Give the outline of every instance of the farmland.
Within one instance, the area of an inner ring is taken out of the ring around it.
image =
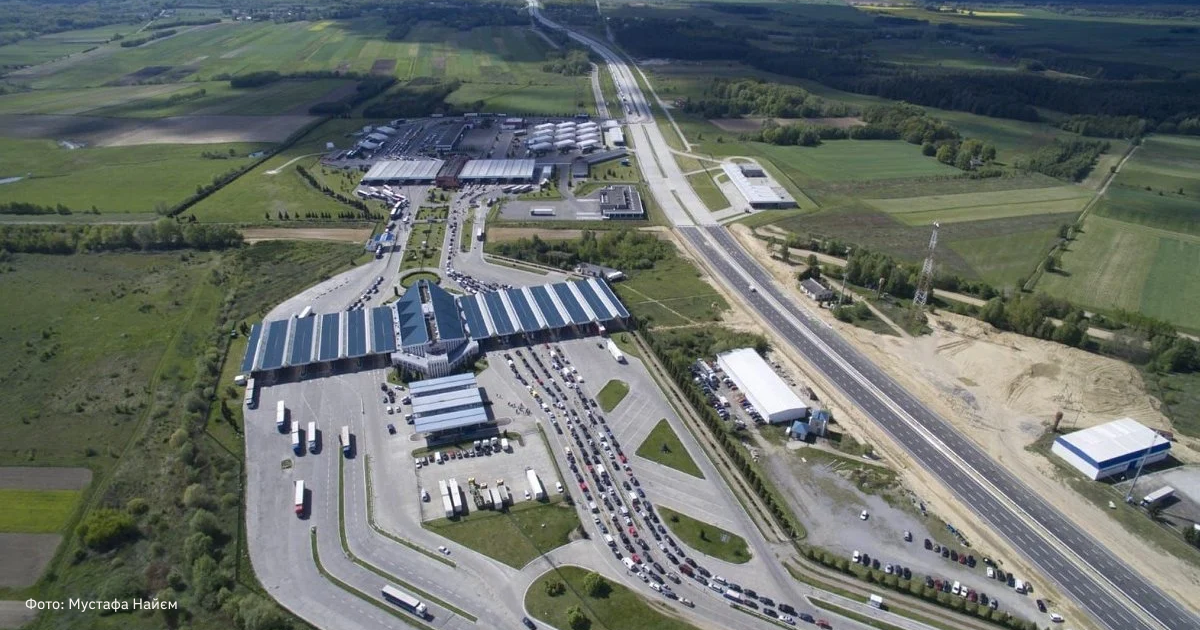
[[[54,533],[63,529],[75,507],[80,495],[79,490],[36,490],[0,488],[0,501],[6,508],[0,512],[0,532],[13,533]]]
[[[618,296],[634,315],[651,326],[669,326],[716,321],[727,307],[724,298],[709,285],[690,262],[677,255],[657,262],[652,269],[630,271],[628,280],[619,283],[614,286]]]
[[[0,163],[19,170],[0,173],[4,176],[22,176],[22,180],[0,186],[0,202],[22,201],[46,205],[62,204],[76,212],[97,208],[101,213],[153,213],[157,206],[170,207],[194,193],[197,185],[209,183],[213,177],[249,163],[248,154],[267,146],[243,143],[214,145],[146,145],[126,147],[87,147],[74,150],[60,147],[54,141],[0,138]],[[205,151],[223,154],[226,159],[211,159],[201,156]]]
[[[927,225],[935,221],[947,223],[1046,214],[1071,214],[1079,212],[1091,195],[1089,190],[1077,186],[1062,186],[1058,187],[997,192],[967,193],[909,198],[869,199],[865,202],[874,208],[892,215],[908,225]]]

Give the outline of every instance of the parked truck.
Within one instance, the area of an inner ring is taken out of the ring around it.
[[[318,446],[316,423],[312,421],[310,421],[307,426],[307,436],[308,449],[311,454],[316,454]]]
[[[244,405],[249,409],[257,409],[257,392],[254,378],[247,378],[245,388]]]
[[[287,424],[287,411],[284,399],[277,402],[276,425],[278,432],[284,432]]]
[[[348,458],[351,456],[350,427],[344,425],[341,429],[340,440],[343,455]]]
[[[543,486],[534,469],[532,468],[527,468],[526,471],[528,483],[530,488],[531,496],[536,500],[543,500],[547,497]]]
[[[414,596],[395,587],[389,584],[382,587],[381,593],[386,600],[392,603],[408,610],[423,618],[427,617],[428,611],[427,606]]]
[[[297,480],[294,484],[294,511],[297,516],[301,516],[304,514],[305,500],[305,484],[303,480]]]
[[[300,431],[298,426],[293,426],[291,433],[292,447],[294,454],[299,455],[303,453],[304,445],[301,439]]]
[[[610,337],[606,343],[609,352],[617,363],[625,363],[625,359],[624,355],[615,342]]]
[[[1145,496],[1141,502],[1141,506],[1149,509],[1165,501],[1174,495],[1175,489],[1169,486],[1165,486]]]

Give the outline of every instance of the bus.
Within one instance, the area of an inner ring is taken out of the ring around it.
[[[423,618],[427,616],[428,612],[427,606],[415,597],[389,584],[385,584],[381,589],[381,593],[385,600],[409,610],[414,613]]]
[[[278,431],[282,433],[285,429],[287,422],[287,412],[284,399],[277,401],[276,426]]]
[[[317,449],[317,444],[316,423],[310,421],[307,426],[307,439],[309,452],[316,455]]]
[[[255,382],[254,378],[249,378],[246,383],[244,403],[247,409],[257,409],[257,395]]]
[[[348,458],[351,456],[350,430],[348,426],[342,426],[340,436],[340,441],[342,448],[343,455]]]
[[[297,480],[294,485],[294,497],[295,513],[298,517],[304,515],[305,497],[305,484],[303,480]]]

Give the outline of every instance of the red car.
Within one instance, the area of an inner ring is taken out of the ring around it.
[[[586,493],[588,490],[587,484],[581,482],[579,485],[582,491]]]
[[[631,560],[636,564],[641,564],[641,560],[638,554],[635,553],[631,555]]]
[[[636,528],[632,526],[628,528],[629,534],[634,537],[638,537],[638,534]]]
[[[619,459],[622,464],[623,464],[627,463],[627,459],[625,455],[623,453],[619,455]]]
[[[818,619],[816,623],[818,627],[831,630],[832,626],[828,620],[822,619]]]

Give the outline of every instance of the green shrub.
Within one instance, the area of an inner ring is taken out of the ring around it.
[[[112,509],[100,508],[89,513],[77,529],[79,535],[86,546],[99,551],[105,551],[116,547],[123,543],[136,537],[138,531],[132,516],[126,512]]]

